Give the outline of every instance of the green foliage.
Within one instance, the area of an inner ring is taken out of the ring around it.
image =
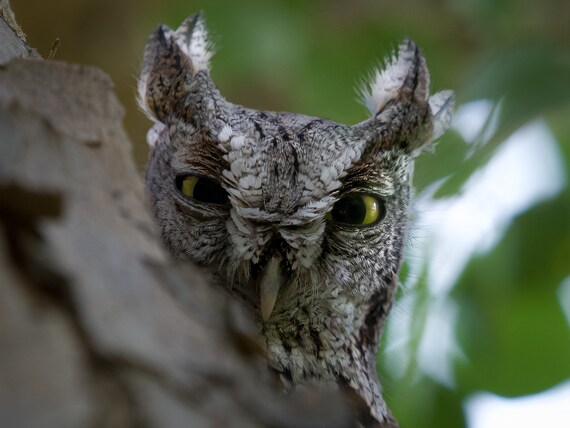
[[[515,220],[506,236],[493,252],[473,260],[454,293],[466,309],[461,318],[459,339],[470,360],[458,366],[460,388],[466,391],[484,389],[508,396],[524,395],[549,388],[562,380],[570,377],[570,330],[562,312],[556,291],[563,279],[568,276],[570,247],[570,215],[569,206],[555,199],[530,210]],[[568,192],[563,196],[568,200]]]

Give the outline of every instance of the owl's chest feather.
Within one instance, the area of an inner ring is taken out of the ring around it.
[[[369,305],[356,296],[351,298],[335,295],[318,303],[305,306],[297,303],[298,310],[291,314],[295,319],[277,319],[264,324],[263,331],[267,343],[270,366],[278,375],[286,390],[291,392],[300,386],[327,388],[340,388],[357,394],[371,410],[371,414],[379,420],[385,418],[388,412],[381,396],[375,369],[377,336],[376,331],[379,326],[369,326],[372,314],[376,320],[380,311],[389,311],[389,304],[387,299]],[[374,331],[365,331],[371,327]]]

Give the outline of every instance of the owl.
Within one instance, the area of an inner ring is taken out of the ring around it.
[[[381,330],[394,298],[409,214],[414,156],[430,146],[451,125],[453,94],[447,90],[429,97],[429,75],[424,58],[412,40],[404,41],[362,92],[371,117],[353,126],[293,113],[252,110],[225,100],[210,77],[209,66],[212,50],[202,14],[189,17],[176,31],[161,25],[147,42],[138,86],[140,106],[154,123],[147,136],[151,150],[145,180],[154,214],[160,226],[163,241],[175,258],[188,259],[211,270],[215,282],[243,304],[256,322],[267,347],[268,364],[288,393],[302,386],[332,385],[350,395],[358,419],[363,426],[397,426],[382,397],[375,365]]]

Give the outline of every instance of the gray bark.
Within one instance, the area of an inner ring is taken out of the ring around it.
[[[325,397],[284,397],[272,387],[254,327],[237,304],[207,284],[207,278],[195,267],[174,263],[162,248],[146,206],[140,177],[130,156],[130,142],[121,125],[123,114],[108,76],[95,68],[43,60],[28,46],[11,13],[7,0],[0,0],[0,419],[4,427],[172,427],[195,426],[324,427],[352,425],[345,407],[337,398]]]

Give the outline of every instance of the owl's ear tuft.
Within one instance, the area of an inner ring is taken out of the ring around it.
[[[212,50],[208,39],[206,25],[201,12],[185,20],[175,32],[162,24],[151,36],[145,48],[142,69],[138,83],[138,98],[140,107],[151,120],[162,123],[168,115],[185,115],[185,105],[187,93],[193,78],[201,71],[208,71]]]
[[[430,78],[425,60],[416,44],[408,39],[399,45],[398,53],[393,53],[386,61],[386,67],[382,70],[378,69],[373,74],[369,82],[360,91],[365,105],[373,116],[377,115],[392,103],[411,97],[416,101],[423,102],[428,101]]]
[[[175,38],[179,46],[187,57],[189,57],[192,65],[194,74],[202,70],[209,70],[210,60],[214,52],[213,46],[209,39],[206,25],[202,11],[185,20],[174,33]]]
[[[364,100],[373,117],[356,126],[364,131],[375,150],[382,150],[397,147],[413,156],[425,150],[433,149],[432,142],[441,136],[451,124],[454,100],[453,91],[443,91],[429,97],[430,77],[426,62],[418,47],[410,40],[406,40],[399,47],[398,53],[393,55],[384,70],[376,72],[371,82],[363,92]]]

